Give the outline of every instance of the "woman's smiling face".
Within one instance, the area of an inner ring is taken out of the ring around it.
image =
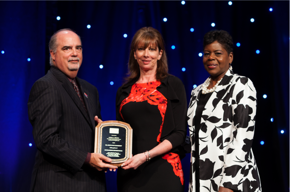
[[[220,79],[224,76],[233,60],[233,54],[232,52],[228,53],[218,41],[214,41],[214,42],[205,46],[204,48],[203,63],[206,70],[210,75],[211,77],[219,80]]]
[[[134,56],[138,63],[141,70],[147,71],[150,70],[156,70],[157,68],[157,61],[161,58],[163,50],[159,50],[158,46],[152,43],[148,45],[148,47],[144,48],[144,43],[140,42],[137,46],[137,47],[134,53]]]

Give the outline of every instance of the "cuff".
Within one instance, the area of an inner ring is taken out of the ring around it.
[[[89,164],[91,156],[91,152],[90,154],[88,151],[87,156],[85,160],[84,164]]]

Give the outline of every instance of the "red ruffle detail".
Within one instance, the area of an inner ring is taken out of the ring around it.
[[[184,185],[184,177],[183,173],[182,166],[179,155],[175,153],[170,152],[170,153],[167,154],[162,157],[162,158],[166,160],[173,166],[173,170],[175,174],[175,175],[179,177],[182,185]]]
[[[167,99],[158,91],[155,89],[162,83],[159,81],[154,81],[154,82],[134,84],[131,89],[130,95],[122,101],[119,112],[124,121],[124,119],[121,112],[122,107],[126,104],[130,102],[141,102],[146,101],[151,105],[157,105],[161,115],[162,119],[162,123],[160,126],[160,132],[158,136],[157,137],[157,142],[160,142],[161,135],[164,122],[164,118],[167,107]]]

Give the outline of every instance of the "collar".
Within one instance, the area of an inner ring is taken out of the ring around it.
[[[80,78],[76,77],[73,79],[69,77],[58,68],[55,66],[51,66],[50,70],[57,79],[63,83],[67,82],[71,82],[69,81],[72,80],[77,83],[78,86],[79,84],[79,79]]]

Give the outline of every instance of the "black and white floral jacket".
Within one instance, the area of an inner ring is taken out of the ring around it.
[[[191,171],[192,179],[190,179],[189,192],[195,191],[195,171],[194,162],[199,160],[200,172],[200,192],[217,192],[220,186],[228,188],[234,191],[245,192],[260,192],[262,191],[259,173],[251,147],[254,135],[256,110],[256,90],[251,80],[246,77],[235,74],[229,69],[223,79],[212,94],[205,106],[201,118],[200,130],[198,135],[199,139],[199,159],[195,159],[194,153],[195,153],[194,132],[195,128],[193,120],[197,106],[197,102],[201,93],[201,85],[192,90],[190,102],[188,110],[188,120],[191,142],[192,157],[191,158]]]

